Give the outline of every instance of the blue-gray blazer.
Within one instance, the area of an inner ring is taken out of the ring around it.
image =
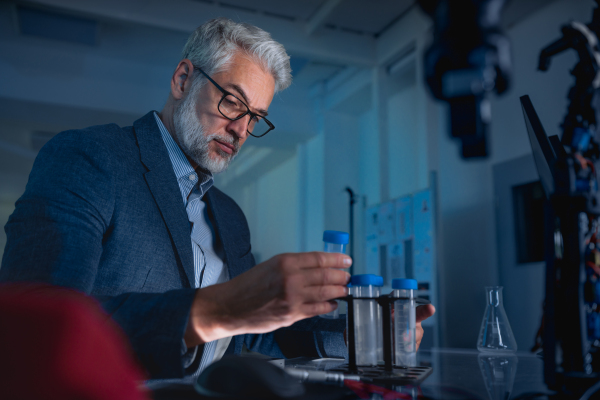
[[[181,353],[182,340],[195,290],[190,285],[194,272],[189,223],[175,175],[168,154],[151,111],[131,126],[122,128],[114,124],[62,132],[46,144],[37,157],[25,191],[5,227],[7,241],[0,271],[0,281],[40,281],[76,289],[96,297],[129,338],[136,354],[152,378],[176,378],[185,375]],[[235,336],[226,353],[239,353],[244,343],[251,350],[277,357],[315,356],[343,357],[347,355],[342,335],[346,321],[311,318],[268,334]],[[234,278],[256,265],[251,251],[249,230],[243,212],[231,198],[213,187],[205,195],[211,221],[223,246],[230,277]]]

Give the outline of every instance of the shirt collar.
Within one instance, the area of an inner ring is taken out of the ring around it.
[[[162,140],[167,148],[170,159],[176,176],[178,181],[182,178],[188,179],[189,176],[196,173],[195,171],[182,151],[166,128],[156,112],[154,112],[154,116],[159,129],[161,133]],[[198,173],[199,177],[200,185],[204,188],[203,192],[205,192],[212,186],[213,180],[213,175],[210,172],[206,173]],[[209,183],[211,185],[205,185]]]

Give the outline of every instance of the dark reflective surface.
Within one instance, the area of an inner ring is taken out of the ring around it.
[[[433,367],[433,373],[417,386],[390,386],[386,388],[366,385],[360,387],[353,385],[354,391],[340,387],[340,393],[344,399],[420,399],[461,399],[504,400],[517,398],[527,393],[549,393],[543,382],[543,359],[529,353],[503,354],[480,353],[476,350],[438,349],[430,351],[420,351],[418,357],[420,364]],[[191,388],[173,387],[154,392],[154,399],[199,399]],[[326,364],[336,365],[340,362],[298,360],[287,364],[297,364],[310,369],[331,369]],[[372,393],[367,396],[369,389]]]
[[[528,353],[505,354],[481,353],[475,350],[438,349],[440,350],[424,351],[419,355],[422,363],[431,363],[434,372],[419,387],[424,396],[437,399],[448,399],[465,398],[498,400],[518,397],[526,393],[537,392],[549,392],[543,382],[543,360],[535,355]]]
[[[479,354],[478,359],[481,372],[489,396],[491,400],[502,400],[510,398],[514,383],[518,362],[518,356],[510,354],[505,355],[489,354]]]

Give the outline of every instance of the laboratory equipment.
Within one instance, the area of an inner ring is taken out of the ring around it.
[[[433,42],[425,53],[423,62],[425,78],[433,96],[449,104],[450,136],[461,140],[462,154],[463,158],[478,157],[486,157],[488,153],[486,136],[491,120],[491,107],[488,94],[493,91],[500,95],[506,92],[511,80],[511,67],[510,44],[501,24],[500,17],[506,0],[418,0],[419,5],[433,20]]]
[[[494,286],[492,287],[486,287],[486,307],[479,334],[477,345],[478,350],[484,352],[515,352],[518,348],[503,305],[502,286]]]
[[[346,247],[349,241],[349,234],[345,232],[329,230],[325,230],[323,236],[324,248],[324,252],[333,253],[345,253]],[[330,312],[325,314],[321,314],[320,317],[332,319],[339,318],[340,312],[340,304],[338,300],[338,308]]]
[[[343,384],[345,380],[360,381],[360,376],[356,375],[343,374],[339,372],[335,372],[312,370],[301,369],[293,368],[285,368],[285,371],[292,376],[303,382],[335,383]]]
[[[394,341],[395,365],[409,367],[416,366],[416,311],[415,292],[418,288],[417,281],[413,279],[392,279],[392,285],[393,291],[392,295],[395,299],[394,303]]]
[[[582,154],[578,147],[563,143],[556,135],[547,136],[529,96],[522,96],[520,99],[537,170],[549,202],[544,209],[545,214],[546,280],[543,326],[540,335],[545,357],[544,374],[546,383],[550,389],[583,393],[583,389],[594,384],[600,376],[600,337],[593,328],[599,303],[594,294],[596,288],[589,284],[600,275],[600,257],[597,257],[597,230],[600,213],[600,195],[597,189],[597,179],[593,171],[600,167],[596,155],[587,153],[597,145],[594,138],[590,136],[590,148]],[[581,158],[595,169],[582,169],[580,162]]]
[[[397,385],[418,384],[431,374],[432,370],[431,366],[406,366],[394,365],[395,356],[392,323],[392,308],[395,301],[404,299],[394,297],[393,293],[382,295],[383,277],[371,274],[354,275],[351,279],[349,295],[337,299],[348,303],[348,311],[346,317],[348,356],[348,363],[333,366],[329,371],[359,376],[362,381]],[[414,298],[415,305],[430,304],[429,300],[420,298]]]
[[[360,197],[348,186],[345,189],[349,196],[349,255],[353,261],[354,259],[354,250],[355,246],[354,239],[354,207]],[[354,271],[354,265],[352,265],[349,270],[349,274],[353,275]]]
[[[499,355],[491,353],[480,353],[478,357],[478,361],[485,385],[491,400],[504,400],[509,399],[513,388],[517,368],[518,360],[517,356],[513,353],[508,353]]]
[[[345,253],[346,247],[349,241],[349,234],[345,232],[329,230],[325,230],[323,236],[324,248],[324,252],[333,253],[335,252],[340,253]]]
[[[586,389],[596,392],[595,384],[600,378],[600,330],[596,330],[599,302],[596,295],[596,282],[600,276],[600,254],[597,250],[597,235],[600,222],[600,196],[597,173],[600,163],[600,145],[598,141],[600,114],[600,49],[598,45],[600,33],[600,0],[596,0],[592,18],[588,24],[572,21],[561,27],[562,36],[542,50],[539,57],[538,69],[544,71],[549,69],[551,59],[566,50],[574,49],[579,61],[570,72],[575,78],[575,83],[568,92],[568,108],[561,127],[562,135],[559,141],[557,136],[547,136],[528,95],[520,98],[537,169],[550,203],[545,206],[546,289],[543,326],[541,335],[545,361],[544,370],[545,381],[549,388],[563,394],[584,398]]]
[[[354,331],[356,358],[356,364],[363,366],[373,366],[378,364],[378,346],[382,341],[379,339],[382,331],[381,312],[377,310],[381,307],[380,306],[377,299],[379,298],[383,284],[383,277],[372,274],[352,275],[349,290],[349,294],[356,298],[353,300],[354,320]]]

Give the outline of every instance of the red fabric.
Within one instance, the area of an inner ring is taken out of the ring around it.
[[[0,398],[18,400],[22,399],[101,400],[140,400],[150,398],[140,387],[144,375],[133,360],[132,353],[125,338],[107,315],[102,312],[98,304],[90,298],[72,290],[39,284],[0,285]]]

